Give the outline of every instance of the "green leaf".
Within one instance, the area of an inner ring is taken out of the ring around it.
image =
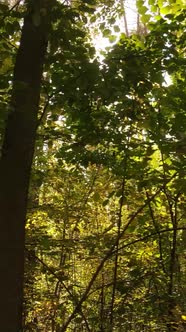
[[[109,42],[112,43],[116,42],[117,38],[118,37],[114,35],[110,35],[112,36],[109,36]]]
[[[90,19],[90,23],[95,23],[96,21],[96,16],[94,16],[92,15]]]
[[[96,191],[92,197],[95,202],[99,202],[100,200],[100,194],[97,192]]]
[[[114,25],[114,27],[113,27],[115,32],[120,32],[120,27],[118,25]]]
[[[109,204],[109,199],[107,199],[103,201],[102,206],[104,207]]]
[[[148,10],[149,9],[145,6],[141,6],[139,9],[139,13],[142,15],[144,15]]]
[[[149,14],[145,14],[147,15],[143,15],[141,19],[144,24],[145,22],[145,24],[149,22],[151,18],[151,15]]]
[[[171,11],[172,7],[170,6],[166,6],[162,8],[161,9],[161,13],[165,15],[171,13]]]
[[[116,21],[115,17],[112,17],[108,19],[108,23],[112,25],[116,22]]]
[[[138,10],[140,10],[144,5],[144,0],[137,0],[136,3]]]
[[[107,28],[108,29],[103,30],[102,35],[103,33],[103,37],[108,38],[111,34],[111,30]]]
[[[8,12],[8,5],[0,3],[0,12],[5,13],[7,10]]]
[[[154,18],[158,21],[162,19],[163,18],[159,15],[156,15]]]
[[[148,4],[151,6],[155,6],[155,1],[153,0],[148,0]],[[156,7],[157,9],[157,6]]]
[[[151,12],[156,13],[158,9],[156,5],[151,5],[150,8]]]
[[[19,22],[15,21],[10,23],[9,21],[6,25],[6,31],[9,33],[7,34],[13,35],[15,32],[20,30],[20,27]]]

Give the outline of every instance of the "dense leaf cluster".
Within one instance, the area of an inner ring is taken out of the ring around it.
[[[48,49],[43,76],[37,137],[28,205],[25,275],[25,331],[123,331],[184,331],[186,312],[185,302],[186,296],[185,244],[186,236],[185,220],[186,170],[186,136],[185,33],[186,11],[181,1],[148,1],[148,8],[143,0],[137,1],[141,24],[145,23],[146,33],[142,35],[135,31],[128,36],[121,32],[116,43],[105,52],[105,57],[101,62],[92,43],[91,30],[96,21],[104,37],[111,38],[113,31],[119,32],[116,21],[122,14],[121,3],[116,1],[73,1],[56,1],[51,5],[52,29],[48,43]],[[5,3],[0,5],[0,127],[2,138],[10,101],[13,69],[25,7],[19,0],[12,9]]]

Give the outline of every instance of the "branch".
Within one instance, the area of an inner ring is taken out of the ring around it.
[[[49,106],[50,98],[49,96],[47,100],[47,101],[43,108],[40,118],[38,119],[37,128],[40,126],[45,115],[48,107]]]
[[[152,221],[153,224],[156,231],[158,235],[159,255],[160,253],[160,261],[162,269],[165,275],[167,275],[167,274],[163,260],[162,244],[162,240],[161,237],[158,223],[157,223],[154,215],[154,211],[153,210],[150,201],[149,204],[149,210]],[[146,189],[146,195],[147,199],[149,199],[149,195]]]
[[[100,272],[104,266],[105,263],[115,251],[115,248],[118,242],[118,240],[122,238],[127,229],[135,219],[138,215],[138,214],[142,212],[144,208],[148,206],[149,202],[153,201],[156,196],[161,192],[164,187],[164,183],[156,192],[156,193],[149,198],[129,219],[127,223],[124,228],[115,241],[111,248],[102,260],[97,268],[90,281],[84,293],[79,301],[79,302],[70,316],[67,321],[61,329],[60,332],[64,332],[68,329],[67,328],[71,322],[75,317],[75,316],[80,309],[82,305],[87,298],[90,291],[94,283]],[[175,174],[166,182],[168,183],[177,175],[176,171]],[[134,240],[139,242],[139,238],[138,240]]]
[[[73,303],[77,303],[77,299],[76,298],[71,292],[65,284],[57,274],[58,273],[54,272],[52,268],[51,268],[41,259],[33,252],[31,252],[27,249],[25,249],[27,252],[29,256],[34,258],[41,264],[45,267],[45,269],[57,279],[65,289],[69,295],[73,302]],[[84,321],[86,325],[87,331],[90,332],[92,332],[91,331],[89,327],[88,322],[80,307],[80,310],[78,310]]]
[[[19,0],[9,9],[8,14],[12,12],[20,3],[22,0]],[[6,16],[7,16],[7,15],[6,14]]]
[[[3,21],[14,9],[18,6],[21,1],[22,0],[18,0],[9,10],[5,11],[5,14],[3,15],[1,20]],[[7,6],[8,8],[8,5]]]
[[[47,96],[47,100],[46,103],[43,108],[40,118],[38,119],[37,128],[40,126],[43,119],[46,113],[48,107],[50,103],[50,99],[54,96],[54,93],[49,94],[47,91],[47,90],[44,85],[44,89]]]
[[[165,229],[154,232],[147,235],[138,239],[132,241],[118,248],[118,252],[119,251],[123,249],[139,242],[142,242],[154,236],[164,233],[174,231],[174,228],[167,228],[169,229]],[[186,227],[180,227],[178,228],[176,229],[178,230],[186,230]],[[112,253],[113,255],[116,251],[116,248]]]

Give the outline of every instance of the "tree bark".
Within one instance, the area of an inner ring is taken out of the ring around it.
[[[44,61],[47,45],[47,29],[46,25],[47,17],[47,0],[31,0],[26,3],[28,3],[28,9],[24,21],[21,36],[20,44],[16,59],[14,70],[13,89],[11,103],[11,109],[6,126],[0,164],[0,282],[0,330],[4,332],[18,332],[23,331],[22,322],[23,290],[24,268],[25,221],[26,217],[28,191],[34,147],[40,95],[41,80]]]

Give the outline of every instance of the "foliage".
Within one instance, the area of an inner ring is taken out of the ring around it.
[[[185,103],[186,97],[185,74],[185,28],[186,12],[183,1],[148,1],[148,7],[143,0],[137,1],[138,8],[142,23],[146,25],[148,31],[146,35],[135,32],[128,36],[120,32],[117,43],[104,52],[105,58],[101,63],[91,40],[91,29],[95,27],[106,37],[111,38],[113,31],[119,32],[116,22],[123,12],[119,1],[57,1],[51,10],[53,28],[48,45],[48,52],[44,69],[36,145],[30,189],[26,230],[27,235],[25,259],[25,302],[24,317],[25,331],[163,331],[184,331],[186,310],[185,303],[186,296],[185,243],[186,236],[185,219],[185,201],[186,187],[185,172],[186,138],[185,130],[186,122]],[[11,8],[5,3],[0,5],[1,62],[0,73],[0,128],[3,135],[11,92],[12,74],[24,10],[22,2]],[[166,82],[168,76],[171,84]]]

